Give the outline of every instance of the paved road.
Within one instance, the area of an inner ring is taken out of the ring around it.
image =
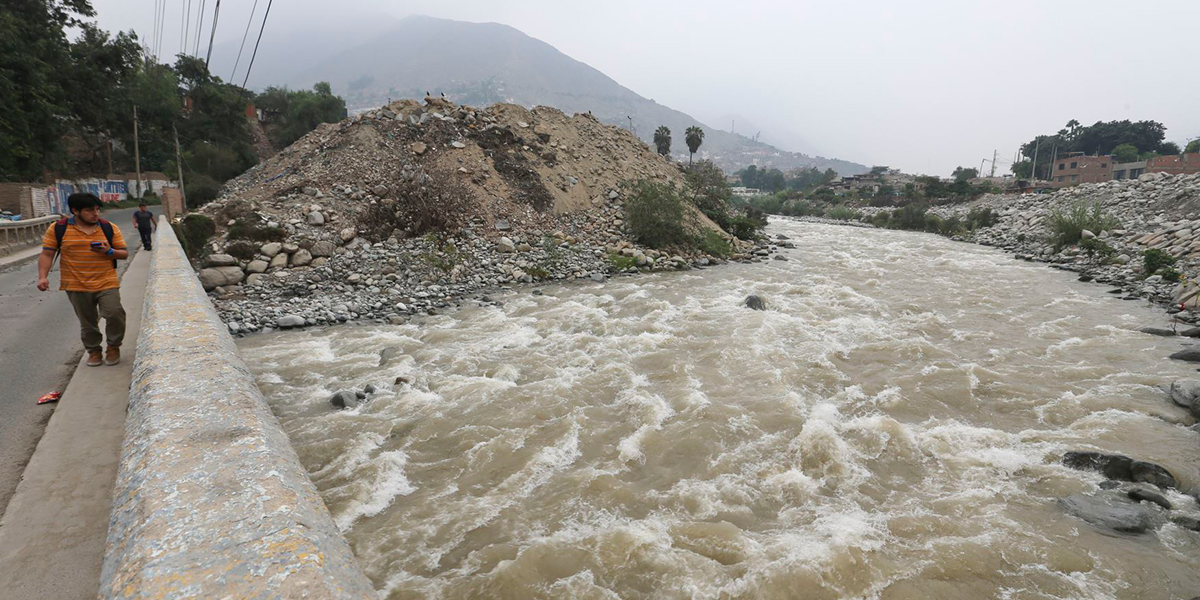
[[[50,276],[51,292],[36,291],[37,269],[36,260],[0,271],[0,389],[4,389],[0,396],[0,514],[4,513],[24,469],[35,449],[53,410],[53,404],[39,406],[34,403],[44,393],[64,390],[83,352],[78,323],[64,293],[58,290],[57,266]],[[120,226],[131,251],[130,261],[140,247],[138,235],[131,225],[133,208],[104,212],[103,217]],[[151,207],[151,211],[158,215],[159,207]]]

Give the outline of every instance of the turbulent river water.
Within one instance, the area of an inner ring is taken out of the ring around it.
[[[769,228],[795,241],[787,260],[560,285],[495,294],[502,306],[472,306],[400,326],[358,326],[258,335],[240,340],[239,347],[364,569],[384,598],[946,598],[1190,598],[1200,594],[1200,535],[1171,524],[1139,536],[1108,533],[1063,512],[1056,499],[1098,487],[1100,474],[1067,469],[1058,462],[1067,449],[1097,449],[1154,461],[1172,470],[1184,490],[1200,483],[1198,434],[1178,424],[1191,422],[1155,385],[1195,374],[1194,368],[1165,358],[1180,342],[1138,333],[1136,327],[1167,324],[1162,311],[1143,302],[1121,301],[1100,287],[993,250],[922,234],[776,221]],[[338,412],[327,401],[333,391],[380,386],[370,403]],[[1186,514],[1199,515],[1194,499],[1174,491],[1167,495]],[[740,303],[751,292],[767,299],[769,311],[749,310]],[[380,352],[398,348],[395,361],[381,368]]]

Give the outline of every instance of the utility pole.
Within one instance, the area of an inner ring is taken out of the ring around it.
[[[186,196],[182,168],[182,162],[179,142],[178,137],[177,129],[173,124],[174,141],[175,145],[180,193],[182,201],[182,212],[186,213]]]
[[[108,166],[108,175],[111,179],[113,172],[112,152],[113,144],[111,136],[107,136],[107,142],[106,146],[107,150]]]
[[[1035,146],[1035,152],[1033,156],[1033,161],[1031,173],[1032,173],[1032,181],[1034,185],[1036,185],[1037,177],[1037,163],[1038,151],[1040,148],[1040,138],[1037,138]]]
[[[996,165],[996,161],[998,157],[998,150],[994,148],[994,153],[992,161],[992,165],[990,177],[994,178],[995,174]]]
[[[136,183],[135,187],[136,197],[141,198],[142,196],[142,189],[140,165],[140,156],[138,136],[138,121],[136,105],[133,106],[134,117],[134,137],[135,157]]]

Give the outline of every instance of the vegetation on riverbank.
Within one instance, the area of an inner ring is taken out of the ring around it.
[[[638,243],[657,249],[700,250],[715,256],[725,257],[732,254],[732,247],[721,235],[701,224],[696,212],[702,214],[728,234],[743,240],[755,240],[766,223],[766,215],[750,206],[738,209],[733,206],[733,195],[722,171],[709,161],[701,161],[688,167],[685,172],[685,182],[682,188],[669,183],[662,183],[650,180],[640,180],[630,184],[627,190],[629,197],[625,209],[631,232]]]

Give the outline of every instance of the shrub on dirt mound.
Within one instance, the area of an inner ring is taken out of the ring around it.
[[[396,182],[390,190],[389,197],[374,203],[358,216],[358,230],[366,239],[377,242],[385,240],[394,235],[398,237],[417,237],[429,232],[451,231],[465,224],[476,201],[474,191],[453,174],[436,168],[428,172],[428,177]]]

